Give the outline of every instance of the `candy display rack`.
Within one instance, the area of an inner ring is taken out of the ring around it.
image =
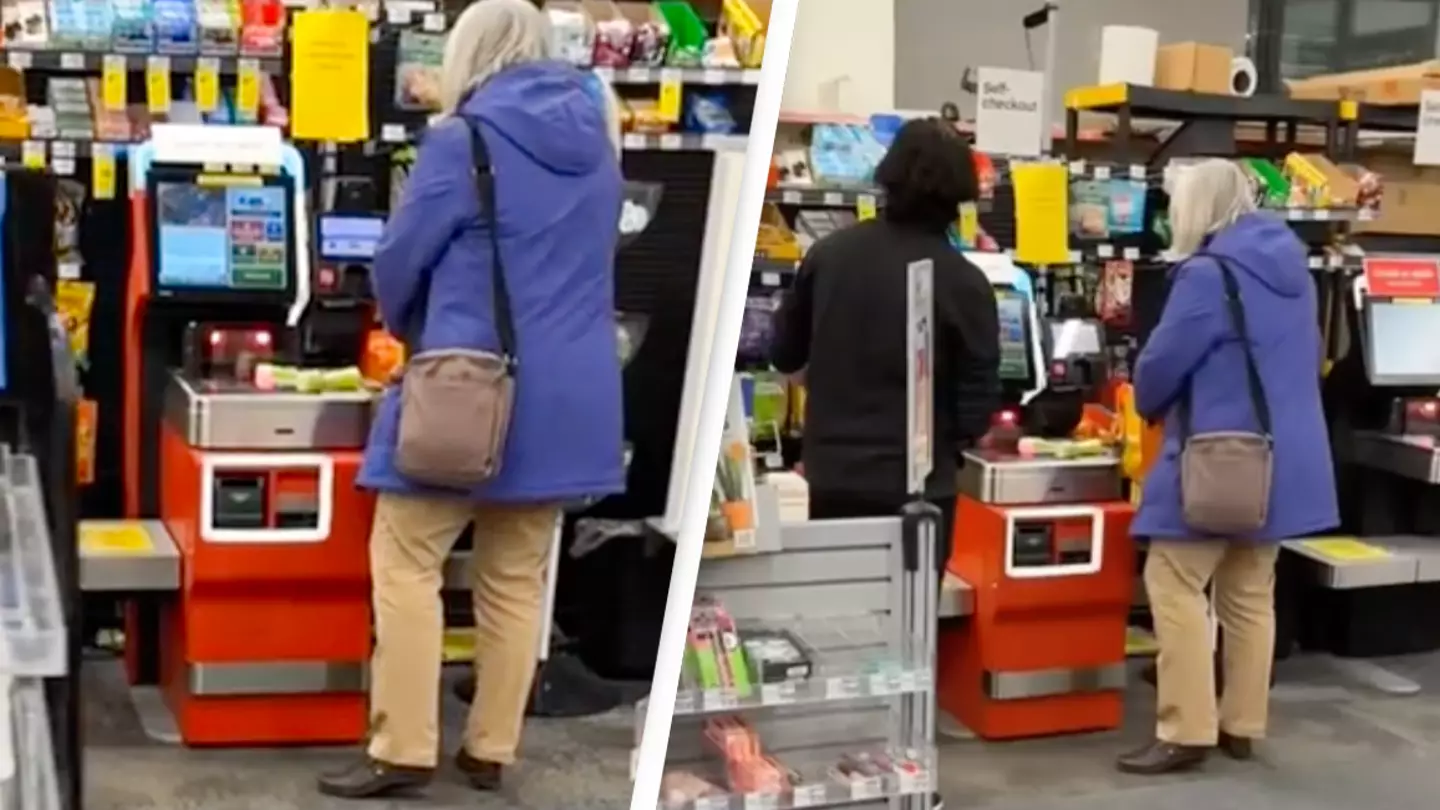
[[[710,783],[718,789],[681,798],[662,788],[662,810],[730,810],[845,805],[913,810],[928,806],[935,764],[933,671],[936,613],[933,551],[900,517],[808,522],[782,525],[780,551],[708,560],[700,569],[696,600],[722,606],[735,623],[741,639],[754,630],[783,631],[807,650],[808,678],[755,684],[742,689],[700,689],[683,682],[678,690],[667,761],[667,783],[682,773]],[[790,773],[783,788],[770,792],[726,793],[725,767],[706,742],[706,724],[724,717],[736,717],[749,727],[767,755]],[[862,776],[842,774],[836,764],[856,755],[895,764],[885,772]]]

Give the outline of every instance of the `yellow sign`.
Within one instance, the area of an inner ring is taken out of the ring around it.
[[[254,122],[258,120],[261,85],[261,78],[258,63],[252,59],[241,59],[238,68],[236,99],[236,109],[238,120],[245,122]]]
[[[1365,562],[1386,559],[1392,556],[1389,550],[1362,542],[1355,538],[1336,537],[1332,538],[1320,538],[1302,541],[1303,546],[1328,559],[1339,562]]]
[[[112,54],[104,56],[102,76],[102,102],[105,109],[111,111],[125,111],[128,99],[128,70],[125,55]]]
[[[47,156],[45,143],[41,141],[25,141],[22,145],[22,165],[27,169],[42,170],[46,167]]]
[[[291,55],[291,134],[292,138],[339,142],[361,141],[369,138],[369,24],[364,14],[357,10],[331,8],[301,11],[294,16]]]
[[[214,112],[219,106],[219,89],[218,60],[211,58],[202,58],[198,60],[195,76],[195,99],[197,107],[202,113]]]
[[[861,221],[865,221],[875,219],[877,215],[877,203],[874,195],[862,194],[857,199],[856,210],[857,218]]]
[[[1016,242],[1015,259],[1020,262],[1039,266],[1068,264],[1070,260],[1068,201],[1069,172],[1067,166],[1056,163],[1013,164],[1011,170],[1015,196]]]
[[[92,146],[92,191],[96,200],[107,200],[114,199],[116,191],[116,162],[113,144],[96,142]]]
[[[170,61],[167,56],[148,56],[146,71],[146,94],[148,110],[152,113],[166,113],[170,110],[171,96],[171,84]]]
[[[662,78],[657,106],[657,112],[662,120],[673,123],[680,121],[683,86],[680,78],[666,77]]]
[[[83,550],[99,554],[126,555],[142,555],[154,552],[154,546],[149,533],[138,522],[124,521],[109,521],[99,522],[81,521],[80,526],[80,545]]]

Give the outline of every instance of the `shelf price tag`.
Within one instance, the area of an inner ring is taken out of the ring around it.
[[[822,783],[802,785],[794,787],[792,793],[792,806],[796,808],[824,805],[828,803],[828,797],[826,785]]]
[[[81,53],[67,52],[61,54],[59,59],[61,70],[84,70],[86,67],[86,62],[85,55]]]
[[[929,773],[927,769],[915,763],[903,763],[897,767],[898,787],[900,793],[905,794],[926,793],[931,790]]]
[[[665,69],[661,71],[658,105],[658,113],[664,121],[674,123],[680,120],[682,99],[683,75],[679,70],[671,69]]]
[[[258,61],[254,59],[240,59],[238,65],[238,72],[236,96],[236,104],[238,117],[245,121],[255,121],[258,117],[258,113],[260,94],[260,71]]]
[[[212,57],[203,57],[197,60],[195,79],[195,87],[196,105],[201,112],[208,113],[215,111],[219,106],[219,60]]]
[[[702,706],[706,712],[725,711],[733,709],[737,706],[738,702],[734,694],[727,690],[706,690],[702,697]]]
[[[676,715],[686,715],[695,713],[695,692],[687,689],[677,690],[673,712]]]
[[[831,700],[852,699],[860,695],[860,687],[859,678],[854,676],[835,676],[828,678],[826,685],[826,697]]]
[[[872,801],[884,796],[884,783],[882,778],[878,776],[858,777],[853,779],[850,784],[852,801]]]
[[[443,13],[436,12],[425,14],[422,20],[422,30],[427,32],[440,33],[445,31],[445,17]]]
[[[7,54],[7,61],[9,66],[14,69],[23,71],[29,69],[32,64],[32,57],[31,53],[21,50],[10,50]]]
[[[703,796],[695,799],[693,805],[693,810],[729,810],[730,804],[730,796],[724,794],[712,796]]]
[[[876,199],[873,195],[867,194],[862,194],[857,197],[856,209],[857,217],[860,221],[872,220],[876,218],[877,212],[877,204]]]
[[[892,695],[899,692],[897,679],[889,673],[875,673],[869,676],[869,693],[873,696],[880,697]]]
[[[168,56],[152,55],[147,58],[146,67],[146,94],[148,110],[152,113],[166,113],[170,110],[171,98],[171,64]]]
[[[102,68],[102,102],[105,109],[111,111],[124,111],[128,100],[128,70],[125,56],[120,54],[108,54],[103,57]]]
[[[42,170],[46,167],[47,157],[45,144],[41,141],[25,141],[22,145],[22,165],[28,169]]]
[[[762,704],[767,705],[782,705],[794,702],[796,695],[796,688],[794,682],[767,683],[762,686]]]
[[[96,200],[109,200],[114,199],[116,191],[116,162],[113,144],[97,142],[92,145],[92,194]]]
[[[774,793],[749,793],[744,795],[743,802],[744,810],[777,810],[780,803],[778,794]]]

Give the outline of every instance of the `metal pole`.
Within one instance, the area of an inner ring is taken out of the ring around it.
[[[1058,2],[1047,2],[1044,7],[1047,22],[1043,87],[1044,113],[1042,120],[1042,136],[1041,153],[1047,155],[1054,152],[1054,140],[1052,118],[1053,112],[1052,108],[1054,95],[1055,70],[1058,48],[1059,26],[1060,19]]]

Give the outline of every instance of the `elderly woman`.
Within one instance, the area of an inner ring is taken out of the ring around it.
[[[1248,759],[1254,742],[1265,735],[1275,629],[1274,590],[1279,541],[1335,527],[1339,521],[1331,455],[1320,395],[1322,349],[1314,286],[1307,268],[1305,247],[1284,222],[1254,210],[1252,187],[1243,172],[1230,161],[1209,160],[1180,171],[1171,201],[1173,249],[1181,257],[1163,315],[1138,358],[1134,382],[1137,408],[1149,421],[1166,420],[1163,453],[1147,477],[1132,532],[1151,541],[1144,574],[1159,647],[1156,741],[1118,760],[1121,771],[1156,775],[1196,766],[1217,746],[1229,757]],[[1260,527],[1246,536],[1210,536],[1186,524],[1179,459],[1184,445],[1177,408],[1189,407],[1190,436],[1229,432],[1270,434],[1272,453],[1268,509]],[[1217,707],[1207,586],[1224,636],[1223,661],[1224,689]],[[1244,318],[1232,313],[1232,290]]]
[[[413,351],[498,349],[491,275],[503,270],[512,303],[517,361],[513,415],[498,476],[466,492],[427,486],[398,472],[395,461],[400,400],[393,385],[380,403],[358,483],[378,493],[371,543],[376,642],[371,674],[372,735],[365,755],[345,771],[320,778],[319,789],[325,794],[358,799],[413,792],[430,781],[439,756],[438,710],[443,626],[440,599],[444,561],[466,524],[475,524],[473,599],[477,632],[477,695],[456,760],[459,769],[476,789],[498,789],[503,768],[514,761],[534,671],[549,550],[564,505],[620,492],[624,487],[620,365],[613,311],[614,257],[622,195],[614,98],[583,73],[547,58],[547,21],[528,0],[478,0],[461,13],[447,40],[439,89],[442,115],[423,139],[415,165],[375,257],[373,288],[383,320]],[[495,228],[482,212],[473,172],[472,131],[484,138],[495,178]]]

